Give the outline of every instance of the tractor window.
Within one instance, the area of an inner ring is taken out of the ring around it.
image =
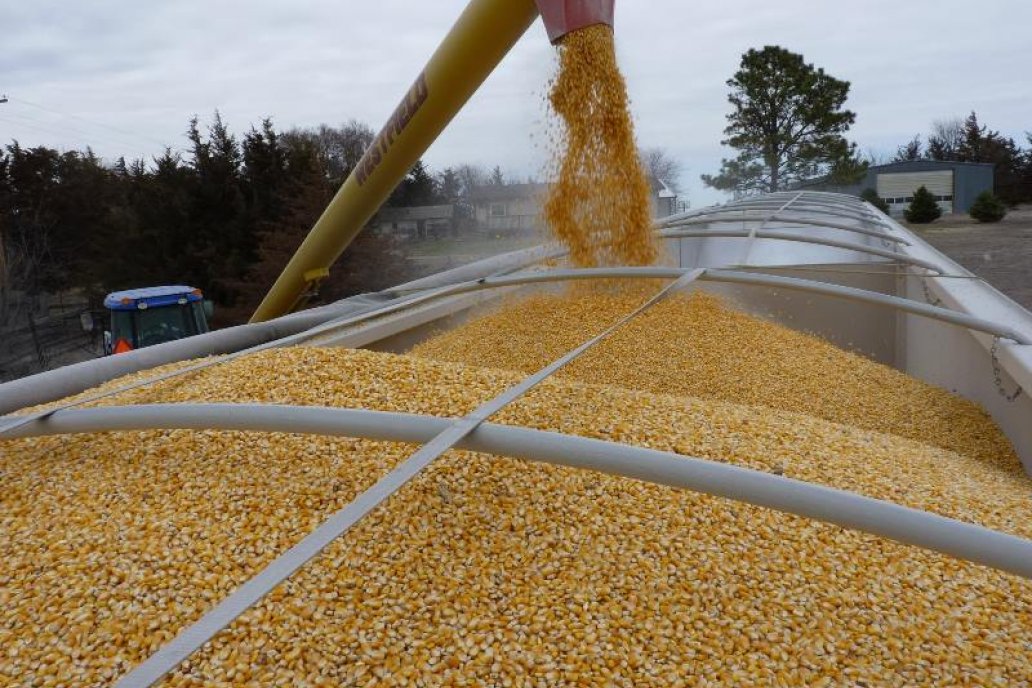
[[[191,316],[195,324],[196,329],[195,330],[196,333],[205,333],[209,331],[206,317],[203,306],[203,302],[195,301],[189,305]]]
[[[112,342],[117,342],[122,339],[134,349],[138,346],[134,330],[134,311],[118,310],[112,311],[111,326],[111,334]]]
[[[198,329],[188,305],[184,304],[136,311],[139,340],[139,347],[146,347],[182,338],[196,334]]]

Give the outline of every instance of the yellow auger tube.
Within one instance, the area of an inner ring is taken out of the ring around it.
[[[328,270],[381,205],[408,171],[527,29],[539,14],[534,0],[472,0],[355,168],[325,210],[251,318],[251,322],[261,322],[284,314],[294,309],[314,285],[328,274]]]

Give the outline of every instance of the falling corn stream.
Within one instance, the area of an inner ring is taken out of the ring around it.
[[[580,267],[603,265],[648,265],[656,259],[657,250],[653,236],[648,182],[637,151],[624,80],[617,65],[612,27],[596,24],[566,35],[559,44],[559,71],[552,84],[549,100],[562,125],[555,154],[555,181],[551,186],[544,207],[544,219],[558,239],[569,249],[571,263]]]

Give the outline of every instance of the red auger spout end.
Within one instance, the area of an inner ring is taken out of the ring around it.
[[[615,0],[535,0],[545,25],[549,40],[554,44],[567,34],[582,28],[597,24],[604,24],[612,27],[614,20],[614,6]]]

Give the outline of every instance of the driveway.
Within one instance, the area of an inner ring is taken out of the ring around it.
[[[1010,211],[1003,221],[993,224],[980,224],[966,216],[947,216],[930,225],[907,225],[928,242],[954,260],[984,279],[1027,309],[1032,311],[1032,205],[1024,205]]]

